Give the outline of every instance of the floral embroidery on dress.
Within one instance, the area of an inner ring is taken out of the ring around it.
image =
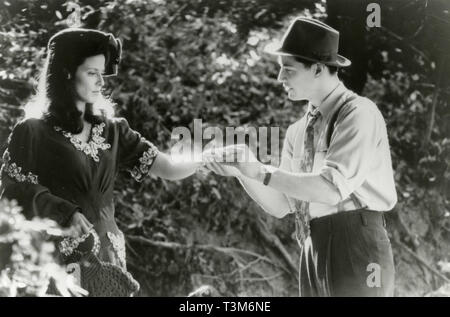
[[[117,235],[113,233],[108,231],[107,233],[107,237],[108,237],[112,245],[114,250],[116,253],[122,267],[126,269],[126,261],[125,242],[124,237],[122,231],[121,233]]]
[[[8,151],[9,150],[6,150],[3,157],[4,161],[4,165],[0,171],[0,175],[4,170],[6,172],[8,176],[19,182],[27,182],[33,184],[38,184],[38,176],[30,172],[29,171],[26,175],[22,173],[22,167],[18,166],[17,164],[13,162],[11,163],[10,155]]]
[[[154,160],[158,153],[158,151],[156,147],[150,142],[142,138],[141,141],[145,141],[149,146],[148,150],[145,151],[139,159],[140,165],[136,166],[130,171],[131,175],[136,181],[141,182],[144,177],[149,173],[151,165],[153,164]]]
[[[84,142],[73,136],[72,133],[63,130],[61,127],[57,126],[54,127],[55,131],[60,132],[67,138],[69,139],[76,149],[82,151],[87,155],[92,157],[95,162],[99,162],[99,157],[98,155],[99,149],[104,150],[111,148],[111,145],[105,142],[107,140],[101,136],[103,132],[103,128],[105,127],[105,123],[101,123],[101,124],[93,126],[91,140],[87,143]]]

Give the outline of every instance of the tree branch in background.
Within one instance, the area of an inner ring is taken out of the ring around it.
[[[422,143],[422,149],[426,149],[430,141],[433,128],[435,122],[435,118],[436,108],[439,97],[440,88],[443,77],[443,75],[447,58],[444,52],[442,52],[438,61],[436,65],[437,77],[436,83],[433,94],[433,98],[431,108],[428,126]]]
[[[444,281],[448,283],[450,283],[450,279],[449,279],[444,275],[432,267],[423,259],[413,251],[408,248],[405,244],[400,241],[396,239],[392,240],[392,241],[412,256],[424,267],[440,278]]]
[[[390,30],[386,28],[381,26],[380,29],[390,36],[401,42],[411,49],[412,50],[419,55],[425,60],[429,63],[431,63],[431,60],[427,57],[425,53],[412,44],[408,43],[404,38],[398,35]]]
[[[24,108],[20,108],[16,106],[13,106],[5,104],[0,104],[0,108],[13,111],[21,111],[22,113],[23,109]]]
[[[175,21],[180,14],[185,10],[188,5],[188,3],[178,9],[172,17],[164,27],[164,29],[166,29],[170,27]]]
[[[262,220],[260,216],[257,216],[257,221],[255,221],[254,225],[261,237],[273,247],[280,253],[287,264],[288,264],[291,271],[295,276],[298,276],[298,270],[297,266],[286,249],[283,244],[277,236],[271,233],[267,227],[267,224]]]
[[[279,272],[271,276],[265,276],[253,267],[257,264],[263,261],[276,267],[281,267],[265,256],[264,256],[251,251],[230,247],[222,247],[208,244],[200,245],[184,245],[179,243],[173,242],[157,241],[138,236],[127,235],[126,237],[128,241],[138,242],[155,247],[170,249],[188,249],[193,248],[199,250],[215,251],[231,257],[238,268],[224,275],[228,276],[228,277],[238,273],[240,277],[235,281],[240,283],[242,289],[244,289],[243,282],[267,282],[272,287],[270,281],[283,275],[283,272]],[[131,263],[133,268],[143,273],[148,273],[148,270],[131,261]],[[251,269],[251,273],[261,276],[258,278],[244,277],[244,271],[247,271]],[[255,259],[248,262],[241,256],[244,255],[254,257]],[[208,276],[209,278],[218,279],[222,279],[220,276]],[[289,273],[289,271],[282,267],[281,268]]]
[[[235,254],[242,254],[254,257],[271,264],[277,267],[278,266],[268,258],[264,256],[251,251],[230,247],[223,247],[212,245],[207,244],[201,245],[186,245],[175,242],[157,241],[145,238],[145,237],[131,235],[127,235],[127,239],[134,242],[138,242],[149,245],[155,247],[165,248],[172,249],[186,249],[193,248],[199,250],[206,250],[219,252],[227,255],[232,256]]]

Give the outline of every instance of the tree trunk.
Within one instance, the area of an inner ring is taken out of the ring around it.
[[[369,2],[366,0],[327,0],[327,12],[328,16],[325,22],[340,32],[339,50],[339,54],[344,56],[352,61],[352,65],[346,69],[340,70],[340,76],[346,86],[350,89],[359,94],[363,89],[367,80],[368,63],[368,58],[365,40],[366,30],[366,18],[369,13],[365,11]]]

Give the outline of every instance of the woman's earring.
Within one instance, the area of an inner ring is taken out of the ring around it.
[[[70,80],[71,78],[71,74],[69,73],[67,73],[67,79]]]

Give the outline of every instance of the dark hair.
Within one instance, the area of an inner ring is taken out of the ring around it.
[[[82,113],[77,109],[75,101],[76,94],[74,90],[73,82],[68,77],[74,78],[78,67],[89,57],[102,54],[105,56],[105,65],[108,65],[110,55],[108,52],[107,43],[103,43],[89,34],[81,37],[76,38],[69,33],[81,34],[81,32],[69,31],[62,31],[50,39],[48,47],[48,53],[40,78],[37,92],[33,99],[25,106],[26,117],[39,117],[43,118],[54,125],[58,125],[65,130],[72,133],[80,133],[83,128],[83,120]],[[93,124],[97,124],[104,121],[108,117],[112,117],[114,113],[113,104],[108,98],[101,96],[95,105],[87,103],[84,115],[84,119],[88,122]],[[102,34],[102,32],[96,31],[96,33]],[[64,33],[64,36],[57,35]]]
[[[314,64],[319,63],[317,62],[312,61],[296,56],[292,57],[298,62],[304,64],[305,67],[309,69]],[[325,65],[328,69],[330,74],[333,75],[337,73],[338,73],[339,67],[335,66]]]

